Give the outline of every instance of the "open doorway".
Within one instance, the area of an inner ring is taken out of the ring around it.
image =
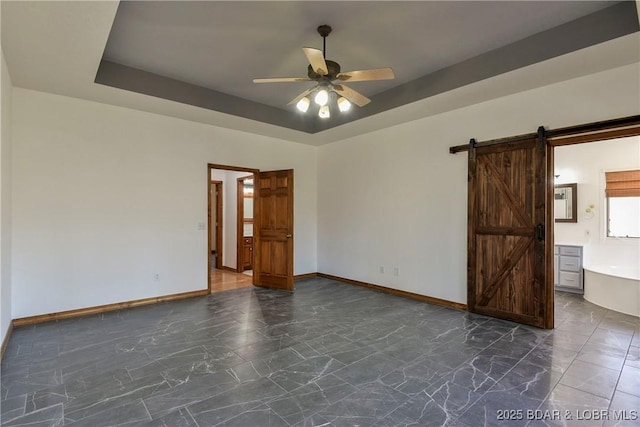
[[[209,189],[208,206],[209,228],[208,251],[210,255],[208,265],[209,289],[213,292],[253,286],[252,268],[253,264],[253,213],[252,196],[249,203],[245,202],[245,194],[249,195],[249,191],[245,190],[245,186],[251,189],[250,194],[253,194],[253,179],[256,172],[252,169],[219,165],[209,165],[208,171]],[[247,214],[251,214],[251,220],[244,220]]]
[[[575,294],[597,305],[626,314],[640,317],[640,297],[638,284],[640,280],[640,222],[640,135],[555,147],[554,154],[554,273],[553,278],[556,291]]]

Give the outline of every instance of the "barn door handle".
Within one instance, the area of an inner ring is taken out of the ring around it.
[[[293,236],[291,234],[287,234],[286,237],[286,238],[290,238]]]
[[[543,224],[538,224],[536,227],[536,236],[538,241],[544,241],[544,228]]]

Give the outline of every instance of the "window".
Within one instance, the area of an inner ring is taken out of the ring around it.
[[[640,238],[640,170],[609,172],[605,173],[606,181],[606,187],[605,192],[607,204],[607,237]]]

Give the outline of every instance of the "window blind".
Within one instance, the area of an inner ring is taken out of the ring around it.
[[[606,197],[640,197],[640,170],[632,170],[628,171],[605,172],[606,180],[606,190],[605,188]]]

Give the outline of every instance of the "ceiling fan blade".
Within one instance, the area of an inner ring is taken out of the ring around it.
[[[312,67],[312,68],[317,74],[324,75],[328,74],[328,68],[325,61],[324,56],[322,51],[314,48],[304,47],[303,51]]]
[[[294,82],[305,81],[309,81],[311,80],[307,77],[290,77],[288,78],[259,78],[253,79],[254,84],[255,83],[273,83]]]
[[[340,73],[336,76],[338,80],[352,82],[362,81],[383,80],[394,79],[395,77],[393,70],[390,68],[377,68],[379,69],[360,70]]]
[[[297,104],[300,100],[312,92],[318,86],[314,86],[304,91],[295,98],[290,101],[287,105]]]
[[[370,102],[371,100],[360,93],[352,89],[345,85],[341,84],[339,85],[332,85],[335,92],[344,97],[351,102],[355,104],[360,107],[362,107]]]

